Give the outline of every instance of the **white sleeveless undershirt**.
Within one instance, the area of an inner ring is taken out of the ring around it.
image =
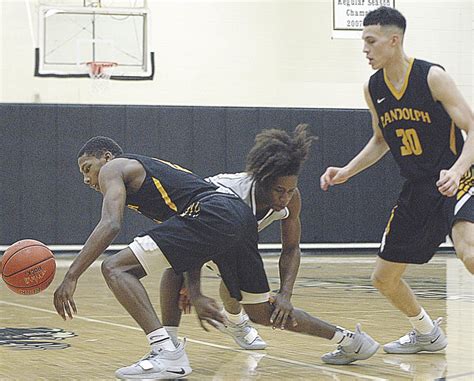
[[[240,173],[226,174],[220,174],[206,178],[206,180],[218,186],[218,191],[224,193],[233,193],[240,197],[252,210],[255,216],[256,214],[255,187],[255,182],[252,178],[252,176],[245,172]],[[283,210],[277,211],[270,209],[262,219],[258,220],[258,231],[261,231],[275,221],[284,219],[289,216],[289,211],[286,206]]]

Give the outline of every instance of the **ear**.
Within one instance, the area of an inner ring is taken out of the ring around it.
[[[398,34],[394,34],[391,36],[390,43],[392,47],[394,47],[399,44],[401,43],[401,36]]]
[[[104,157],[106,161],[107,162],[113,159],[114,157],[114,156],[110,151],[106,151],[104,154]]]

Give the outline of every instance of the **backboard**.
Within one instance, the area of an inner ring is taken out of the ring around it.
[[[88,63],[98,61],[112,62],[116,64],[111,80],[152,80],[154,73],[154,55],[149,48],[149,11],[145,8],[104,7],[94,6],[74,7],[57,5],[40,5],[38,12],[38,43],[35,54],[35,76],[42,77],[56,77],[60,78],[89,77],[89,70]]]

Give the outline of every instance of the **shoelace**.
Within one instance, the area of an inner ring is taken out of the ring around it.
[[[160,353],[164,350],[160,348],[157,352],[152,351],[146,355],[141,358],[136,364],[140,363],[141,361],[148,360],[152,359],[160,354]]]
[[[410,344],[414,344],[416,341],[417,332],[414,330],[412,330],[408,335],[410,340]]]

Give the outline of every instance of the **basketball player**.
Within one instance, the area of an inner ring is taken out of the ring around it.
[[[378,258],[372,276],[373,285],[397,308],[407,316],[414,330],[406,335],[385,345],[384,350],[388,353],[416,353],[422,351],[439,351],[447,346],[447,338],[439,326],[441,319],[434,321],[420,305],[411,289],[402,277],[409,263],[421,264],[428,262],[449,233],[452,238],[457,255],[463,262],[467,270],[474,273],[474,137],[474,120],[472,111],[451,78],[441,66],[407,56],[402,46],[406,24],[404,16],[397,10],[385,6],[366,14],[363,32],[364,52],[372,68],[376,70],[364,87],[365,97],[372,116],[373,135],[362,151],[343,167],[329,167],[321,177],[321,188],[326,191],[331,186],[343,183],[379,160],[390,150],[405,180],[397,204],[393,209],[383,236]],[[466,132],[467,138],[464,143],[461,129]]]
[[[274,310],[271,319],[274,328],[284,327],[293,310],[291,298],[300,263],[300,248],[301,224],[300,220],[301,198],[297,185],[299,171],[308,154],[312,139],[307,134],[307,124],[301,124],[296,127],[293,136],[288,135],[285,131],[274,129],[264,131],[257,135],[255,145],[248,154],[246,172],[231,174],[220,174],[206,179],[226,192],[231,192],[239,196],[252,210],[257,219],[259,232],[275,221],[281,220],[281,230],[282,250],[279,261],[280,283],[280,290],[273,298]],[[255,328],[250,325],[248,315],[244,313],[239,302],[230,296],[223,282],[221,282],[220,293],[224,306],[223,314],[229,322],[224,326],[219,325],[219,330],[231,336],[241,348],[251,350],[263,349],[267,346]],[[161,283],[161,298],[162,322],[175,343],[177,343],[177,331],[181,316],[178,293],[182,286],[183,278],[170,269],[164,272]],[[182,309],[187,310],[186,300],[181,297]]]
[[[102,217],[71,266],[54,294],[54,305],[59,315],[64,319],[73,317],[77,310],[73,297],[79,277],[111,243],[120,230],[125,205],[161,223],[135,239],[128,247],[103,261],[102,272],[109,287],[117,299],[143,330],[151,347],[149,354],[134,364],[115,371],[119,379],[174,379],[184,377],[192,371],[182,343],[176,347],[163,327],[140,280],[144,276],[171,267],[178,273],[184,273],[190,299],[203,326],[203,320],[215,325],[214,320],[225,325],[225,320],[214,300],[203,295],[200,288],[200,271],[203,264],[210,260],[214,261],[231,296],[243,304],[251,320],[260,324],[269,325],[274,308],[269,302],[269,286],[257,246],[258,237],[257,223],[251,209],[236,195],[217,192],[217,187],[181,167],[161,160],[134,154],[125,154],[116,142],[106,137],[93,137],[78,152],[78,165],[85,184],[103,194]],[[317,319],[301,310],[295,309],[291,313],[298,324],[294,326],[287,321],[286,329],[324,338],[339,343],[341,350],[337,363],[344,364],[371,357],[380,346],[371,337],[360,331],[360,324],[354,333]]]

